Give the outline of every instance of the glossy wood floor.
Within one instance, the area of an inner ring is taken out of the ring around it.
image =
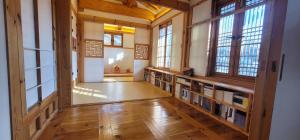
[[[80,107],[69,109],[62,113],[52,120],[50,125],[41,136],[39,140],[245,140],[248,138],[242,134],[227,127],[181,103],[172,97],[161,99],[129,102],[119,103],[100,105]]]
[[[139,100],[148,99],[152,99],[164,97],[169,97],[172,95],[146,82],[105,82],[103,83],[81,83],[74,87],[73,92],[73,104],[76,105],[85,104],[106,103],[115,102],[126,101]]]

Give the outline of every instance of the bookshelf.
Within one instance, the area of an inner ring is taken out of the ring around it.
[[[229,84],[225,82],[220,82],[220,80],[213,79],[202,77],[190,77],[182,75],[175,75],[175,98],[180,101],[209,116],[218,121],[244,134],[249,136],[249,128],[252,105],[254,90],[254,85],[246,86],[242,86],[237,81],[237,85],[233,84]]]
[[[169,93],[173,96],[174,94],[175,88],[174,84],[175,80],[175,72],[167,71],[159,69],[157,69],[150,67],[148,67],[144,69],[144,81],[148,82],[155,86],[156,87],[160,88],[165,91]]]

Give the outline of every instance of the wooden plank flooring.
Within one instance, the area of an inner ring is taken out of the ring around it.
[[[247,140],[247,137],[240,133],[219,123],[214,120],[179,102],[173,98],[163,98],[163,99],[128,102],[100,105],[75,107],[65,111],[52,120],[50,125],[41,136],[39,140]]]

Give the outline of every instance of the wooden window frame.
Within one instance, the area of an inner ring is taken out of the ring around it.
[[[159,25],[159,30],[158,41],[160,37],[160,30],[163,28],[165,28],[165,35],[163,36],[165,36],[164,40],[165,38],[164,51],[164,55],[163,60],[164,62],[162,68],[161,66],[157,66],[159,67],[157,68],[169,70],[170,68],[171,67],[166,67],[166,58],[167,42],[167,34],[168,36],[167,27],[170,25],[172,25],[172,21],[168,21],[164,22],[165,23]],[[172,43],[171,45],[171,55],[172,53]],[[173,37],[173,29],[172,31],[172,39]]]
[[[111,45],[108,45],[104,44],[104,39],[103,41],[104,47],[108,47],[119,48],[123,48],[124,41],[123,43],[124,36],[123,33],[109,32],[104,32],[104,36],[106,34],[110,34],[111,36]],[[121,46],[116,46],[114,42],[114,35],[120,35],[121,37]]]
[[[229,66],[229,70],[228,74],[216,72],[216,63],[217,51],[219,24],[219,20],[214,20],[214,22],[212,22],[212,35],[211,33],[212,44],[210,52],[209,64],[208,73],[209,76],[214,76],[233,79],[240,79],[246,81],[254,82],[256,78],[256,77],[240,75],[238,73],[240,56],[241,40],[242,39],[232,39],[231,46],[230,57]],[[235,36],[240,35],[243,31],[244,14],[246,10],[250,9],[266,4],[266,0],[263,0],[263,2],[249,6],[249,8],[246,8],[246,0],[221,0],[219,1],[214,1],[212,5],[212,16],[215,18],[220,19],[229,15],[234,15],[233,30],[232,32],[234,37]],[[227,13],[223,15],[220,14],[220,7],[234,2],[236,4],[235,6],[235,10],[231,12]],[[264,18],[264,22],[266,21],[267,15],[265,15]],[[265,33],[262,33],[262,38],[264,38]],[[262,32],[264,32],[265,31],[264,27]],[[264,43],[262,39],[261,44]],[[260,56],[261,52],[259,55],[259,59],[261,57]],[[262,49],[262,45],[260,49],[261,50]],[[258,67],[259,68],[260,67],[260,63]]]

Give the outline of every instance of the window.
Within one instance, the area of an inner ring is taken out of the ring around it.
[[[215,49],[214,74],[220,74],[232,76],[245,77],[256,77],[258,68],[259,59],[259,55],[261,44],[262,39],[263,25],[265,14],[265,5],[263,0],[226,0],[229,2],[220,1],[216,3],[216,7],[217,11],[216,15],[221,17],[216,23],[216,36]],[[241,13],[234,13],[234,11],[247,6],[247,10]]]
[[[107,31],[104,35],[104,44],[105,46],[116,47],[123,47],[123,34],[117,33],[109,33]]]
[[[171,22],[168,22],[168,23],[161,25],[159,29],[159,38],[157,50],[157,67],[168,68],[170,68],[171,64],[171,57],[172,39],[172,26]]]
[[[22,1],[21,6],[22,10],[21,14],[22,22],[23,46],[24,58],[24,64],[26,104],[27,111],[28,111],[35,106],[42,103],[45,99],[51,95],[57,90],[56,66],[56,54],[55,49],[53,45],[52,16],[52,12],[51,1],[39,3],[35,3],[31,0],[27,1]],[[43,12],[34,13],[34,4],[37,4],[37,8],[44,7]],[[43,27],[43,30],[37,30],[37,26]],[[38,20],[34,20],[37,15]],[[36,40],[40,40],[37,43]]]

